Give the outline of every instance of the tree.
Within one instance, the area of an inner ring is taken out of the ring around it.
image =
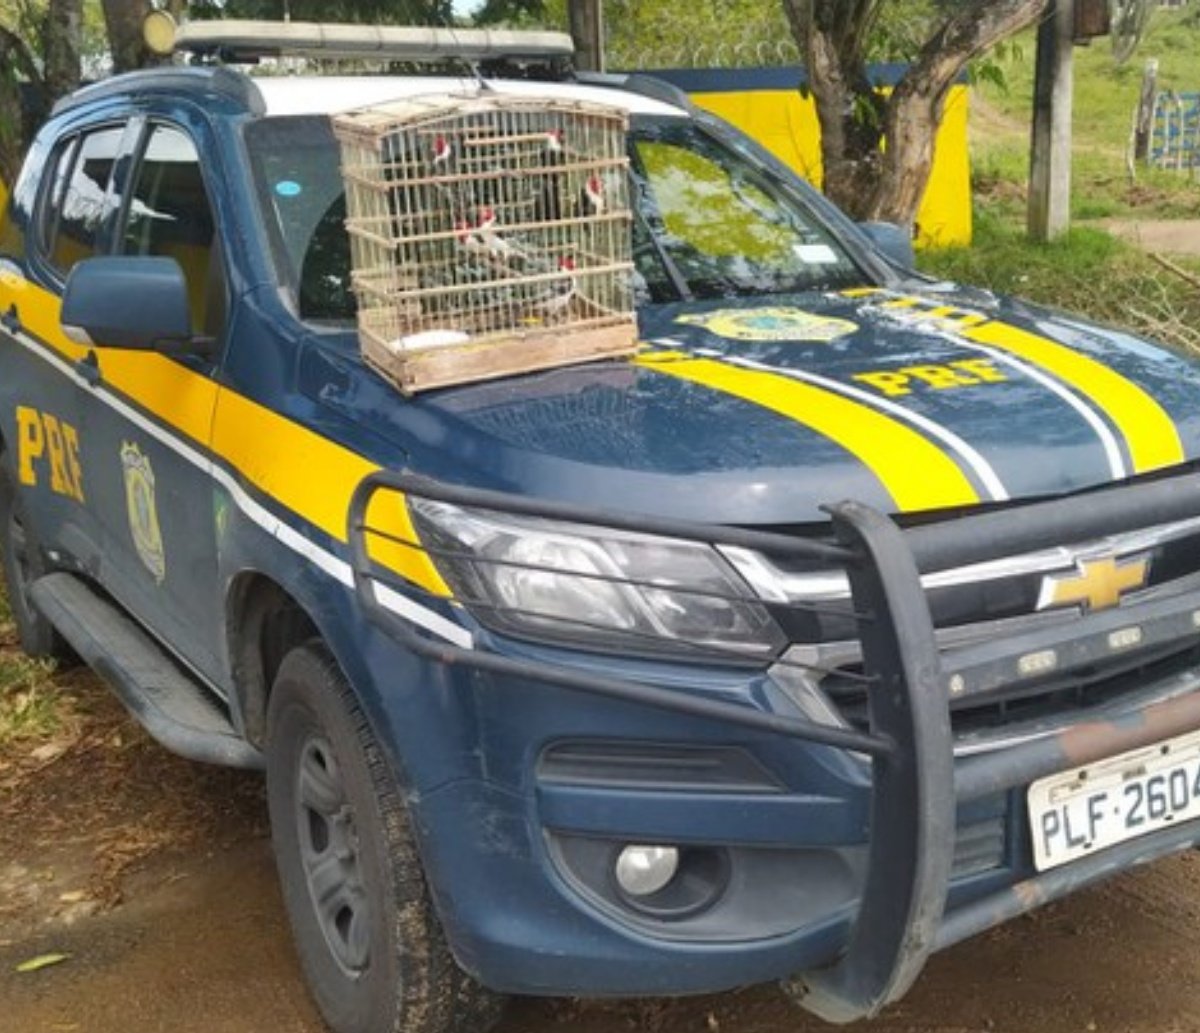
[[[28,139],[35,128],[48,114],[55,100],[78,87],[82,76],[81,51],[83,32],[83,0],[50,0],[44,9],[29,2],[4,7],[0,24],[0,179],[11,184],[19,171]]]
[[[870,81],[867,66],[870,48],[883,17],[898,14],[899,0],[783,0],[793,33],[801,48],[821,128],[824,192],[855,218],[884,220],[911,226],[928,180],[946,95],[971,62],[1040,17],[1048,0],[931,0],[924,4],[904,3],[904,19],[909,26],[923,24],[922,39],[906,71],[889,94],[881,93]]]
[[[152,7],[150,0],[101,0],[114,72],[121,73],[131,71],[157,63],[159,59],[146,46],[143,38],[142,23]]]

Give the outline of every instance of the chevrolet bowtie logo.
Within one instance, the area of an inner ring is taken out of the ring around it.
[[[1138,556],[1118,562],[1112,555],[1093,559],[1076,559],[1076,572],[1058,575],[1048,575],[1043,578],[1037,606],[1038,610],[1077,605],[1085,612],[1100,610],[1117,606],[1123,595],[1145,586],[1149,572],[1149,556]]]

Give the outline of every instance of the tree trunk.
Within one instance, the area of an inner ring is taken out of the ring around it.
[[[969,62],[1000,41],[1032,23],[1046,6],[1047,0],[973,0],[956,6],[933,25],[931,35],[889,96],[880,93],[869,83],[866,66],[868,36],[884,0],[784,0],[789,19],[805,59],[822,134],[821,144],[825,193],[855,219],[882,219],[911,227],[923,196],[933,162],[938,128],[948,93]]]
[[[78,88],[83,74],[80,55],[82,38],[82,0],[50,0],[46,21],[45,46],[45,69],[44,73],[46,92],[51,103]]]
[[[150,0],[101,0],[115,73],[131,71],[157,63],[157,58],[146,48],[142,35],[142,22],[151,9]]]
[[[576,49],[576,66],[583,71],[604,72],[605,66],[603,16],[603,7],[602,0],[569,0],[568,7],[570,30]]]
[[[889,105],[886,134],[888,145],[886,153],[881,156],[879,178],[860,196],[858,218],[891,222],[901,226],[912,227],[932,169],[938,129],[941,119],[945,96],[934,99],[920,94],[907,94],[896,97]]]
[[[25,41],[8,29],[0,25],[0,180],[11,186],[20,170],[28,138],[33,123],[22,103],[22,79],[39,95],[44,95],[44,87],[39,70]]]
[[[785,9],[804,56],[810,90],[815,102],[821,133],[823,191],[839,206],[850,211],[871,187],[879,173],[884,110],[883,98],[873,90],[867,77],[865,58],[868,35],[878,13],[881,0],[785,0]]]

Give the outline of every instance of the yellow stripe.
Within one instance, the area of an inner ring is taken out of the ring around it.
[[[346,542],[349,501],[360,480],[381,468],[352,451],[226,388],[219,394],[210,449],[236,469],[249,482],[338,541]],[[373,530],[416,545],[410,548],[375,534],[367,537],[371,558],[436,595],[448,598],[452,593],[426,554],[422,551],[401,492],[381,491],[373,498],[365,521]]]
[[[713,360],[650,352],[633,359],[637,365],[717,390],[774,411],[829,438],[859,459],[882,483],[900,510],[911,511],[978,503],[980,497],[964,473],[946,453],[913,429],[867,406],[827,390],[778,374],[746,369]]]
[[[991,346],[1026,360],[1054,375],[1092,402],[1118,428],[1127,443],[1135,473],[1142,473],[1183,462],[1186,457],[1176,426],[1157,401],[1145,391],[1110,368],[1074,350],[1043,337],[1003,323],[991,322],[959,330],[961,337]]]
[[[163,425],[213,452],[259,490],[338,541],[346,543],[350,497],[362,478],[381,468],[354,452],[216,383],[212,379],[154,352],[99,348],[98,353],[103,383],[120,391]],[[422,549],[400,492],[379,492],[368,509],[368,524],[375,530],[419,545],[410,549],[375,535],[369,537],[369,554],[375,560],[438,597],[449,597],[452,592]],[[58,297],[23,280],[21,287],[6,279],[10,303],[17,303],[25,327],[69,362],[79,361],[90,349],[72,343],[62,332]]]
[[[1176,426],[1166,412],[1149,393],[1109,367],[1075,350],[1041,335],[973,313],[954,314],[962,311],[915,297],[892,297],[879,307],[899,309],[919,308],[929,317],[947,319],[960,337],[995,348],[1022,359],[1053,375],[1087,399],[1114,424],[1126,441],[1135,474],[1147,472],[1183,462],[1186,457]]]

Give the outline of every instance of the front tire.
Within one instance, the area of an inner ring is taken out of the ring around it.
[[[347,682],[332,658],[316,645],[297,647],[285,657],[274,684],[268,710],[267,787],[273,840],[283,894],[300,960],[312,993],[328,1025],[338,1033],[482,1033],[499,1019],[502,999],[486,991],[459,970],[445,941],[426,886],[404,803],[394,777]]]

